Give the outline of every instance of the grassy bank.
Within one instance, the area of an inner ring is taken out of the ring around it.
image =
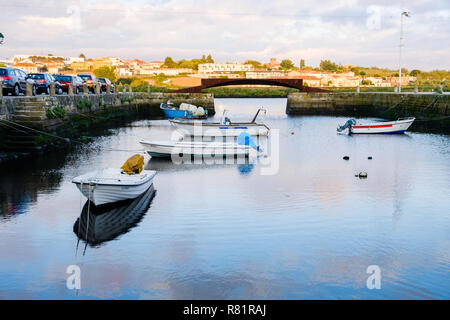
[[[224,87],[220,88],[211,88],[203,90],[204,93],[213,93],[215,98],[269,98],[285,98],[290,93],[295,92],[299,92],[299,89],[283,88],[227,88]]]
[[[394,92],[395,88],[393,87],[361,87],[359,92]],[[335,92],[356,92],[356,87],[344,87],[342,88],[331,87],[327,88],[322,88],[328,90]],[[436,87],[426,86],[418,86],[418,91],[421,92],[432,92],[434,91]],[[402,86],[402,92],[414,92],[415,86]],[[449,91],[450,88],[446,87],[442,87],[444,91]]]

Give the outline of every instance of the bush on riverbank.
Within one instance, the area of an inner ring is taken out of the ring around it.
[[[360,87],[360,92],[394,92],[395,88],[396,87]],[[348,87],[342,88],[331,87],[327,88],[321,88],[324,89],[329,90],[335,92],[356,92],[356,88],[354,87]],[[418,86],[418,91],[421,92],[433,92],[435,88],[435,86]],[[414,92],[415,86],[402,86],[402,92]],[[443,91],[447,91],[446,92],[450,90],[450,88],[444,85],[443,90]]]

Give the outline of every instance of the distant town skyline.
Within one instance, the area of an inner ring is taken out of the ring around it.
[[[315,1],[248,1],[219,3],[207,1],[106,1],[65,0],[57,1],[11,1],[0,0],[0,7],[5,14],[2,18],[2,32],[6,38],[0,49],[0,60],[20,54],[78,56],[81,52],[91,59],[114,55],[124,59],[161,60],[170,55],[175,60],[197,58],[210,53],[217,62],[244,61],[250,59],[265,62],[274,57],[279,60],[290,59],[297,65],[302,58],[308,66],[317,67],[321,60],[328,59],[344,65],[371,66],[394,69],[398,68],[399,32],[401,1],[369,1],[345,0],[321,2],[320,9]],[[404,9],[411,12],[411,18],[405,19],[402,66],[410,70],[415,69],[427,70],[440,69],[448,70],[450,63],[450,6],[445,0],[437,1],[406,1]]]

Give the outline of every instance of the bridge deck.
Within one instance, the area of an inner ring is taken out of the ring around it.
[[[215,87],[225,86],[240,85],[260,85],[277,86],[281,86],[291,88],[298,89],[303,92],[330,92],[330,91],[318,88],[305,86],[303,84],[303,79],[297,78],[281,78],[259,79],[251,79],[247,78],[231,79],[214,78],[212,79],[201,79],[201,85],[199,86],[184,88],[178,90],[172,91],[178,93],[200,93],[204,89]]]

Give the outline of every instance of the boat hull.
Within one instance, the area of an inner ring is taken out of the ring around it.
[[[231,136],[235,137],[239,136],[242,132],[246,132],[253,136],[267,136],[270,130],[267,126],[263,124],[249,123],[238,123],[229,125],[225,125],[217,123],[212,123],[196,121],[178,121],[170,120],[171,124],[175,126],[178,131],[184,135],[191,136],[208,136],[212,137],[223,136]]]
[[[236,143],[219,143],[191,142],[188,143],[184,142],[158,141],[152,142],[140,141],[147,153],[153,157],[161,157],[165,158],[173,156],[201,156],[216,157],[239,156],[248,156],[253,153],[257,154],[256,150],[248,146],[235,144]]]
[[[78,179],[76,178],[72,181],[86,198],[91,201],[97,206],[120,201],[137,198],[139,196],[149,189],[153,182],[153,179],[157,172],[144,170],[141,174],[146,174],[147,176],[137,183],[128,183],[104,182],[94,181],[87,179]]]
[[[401,120],[389,122],[376,123],[366,124],[357,124],[351,127],[351,134],[367,134],[400,133],[404,133],[413,123],[414,119],[409,119],[407,120]]]

